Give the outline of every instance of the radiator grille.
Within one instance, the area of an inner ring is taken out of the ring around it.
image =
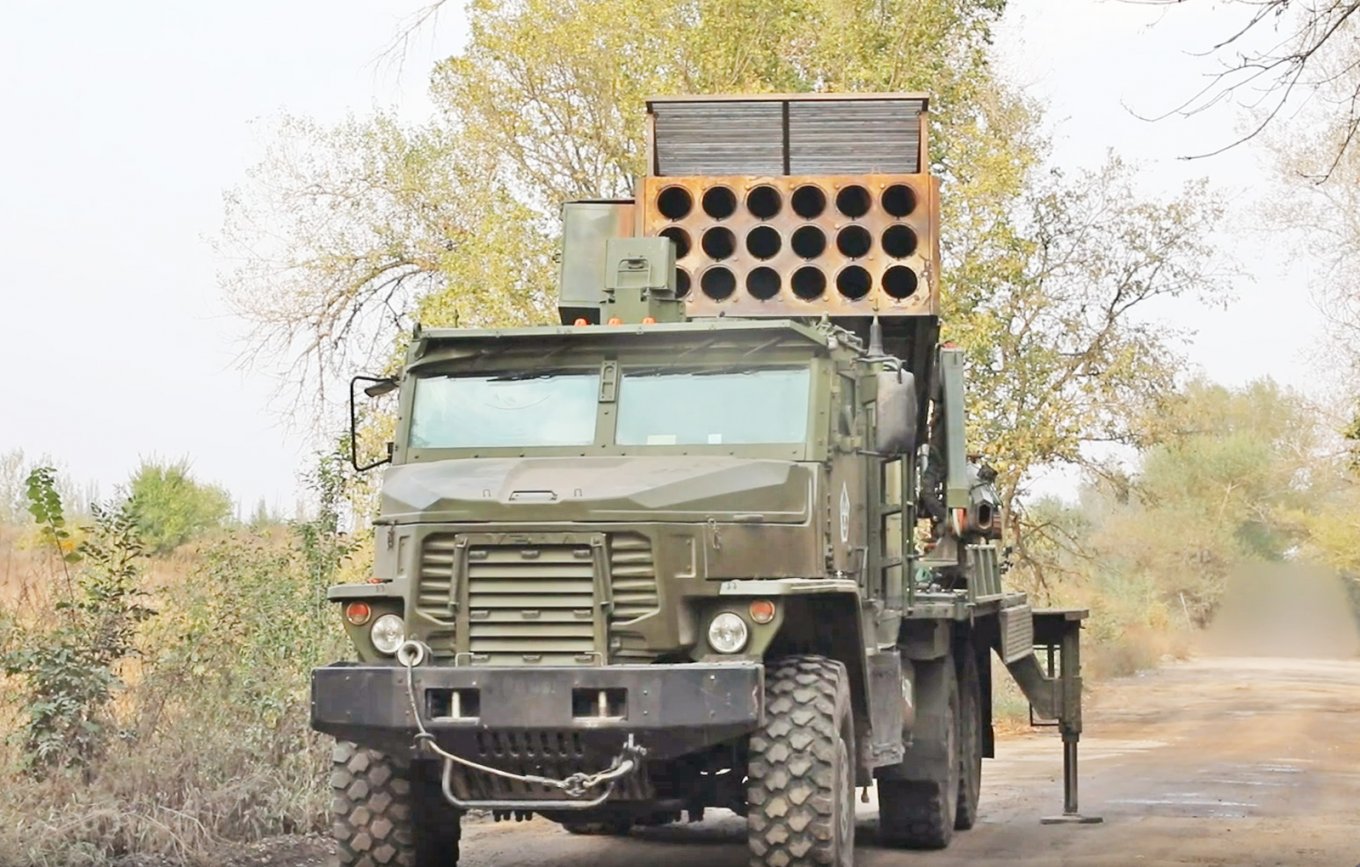
[[[512,664],[519,663],[569,664],[592,660],[596,647],[594,631],[595,568],[590,544],[531,544],[527,545],[472,545],[467,558],[468,646],[475,661]]]
[[[610,620],[612,624],[628,623],[659,610],[659,602],[654,561],[650,539],[640,534],[632,533],[621,533],[610,536],[610,565],[613,606]]]
[[[425,641],[437,653],[452,653],[456,630],[452,593],[456,556],[456,537],[452,533],[428,536],[422,547],[415,606],[418,614],[428,622]]]
[[[441,657],[461,651],[472,653],[472,662],[500,664],[576,664],[601,661],[596,654],[605,644],[596,638],[595,550],[586,541],[502,544],[478,544],[476,539],[464,539],[465,550],[460,550],[456,533],[428,535],[422,547],[414,607],[423,624],[425,641]],[[607,536],[612,605],[608,625],[628,624],[659,611],[658,585],[651,540],[640,533],[618,533]],[[466,625],[466,636],[456,642],[459,616]],[[465,614],[459,610],[459,603],[467,605]]]

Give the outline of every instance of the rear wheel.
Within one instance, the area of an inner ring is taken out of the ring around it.
[[[970,644],[957,649],[956,653],[959,700],[958,732],[960,769],[958,801],[954,826],[958,830],[969,830],[976,824],[980,797],[982,768],[981,689],[978,658]]]
[[[766,663],[765,725],[750,738],[747,791],[750,864],[754,867],[810,867],[817,864],[850,867],[853,861],[855,805],[853,796],[855,767],[854,732],[848,678],[843,664],[818,655],[784,657]]]
[[[947,657],[942,660],[916,663],[917,724],[913,732],[913,744],[903,762],[877,782],[880,810],[879,838],[884,845],[903,848],[937,849],[946,847],[952,839],[956,824],[959,799],[961,767],[958,732],[960,709],[958,682],[954,662]]]
[[[431,783],[405,760],[340,740],[334,747],[332,761],[332,828],[338,867],[456,867],[459,855],[460,818]]]

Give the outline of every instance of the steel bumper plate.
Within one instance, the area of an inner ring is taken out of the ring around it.
[[[680,754],[745,734],[761,724],[764,667],[754,662],[724,664],[638,665],[528,668],[424,666],[411,670],[416,699],[425,727],[443,743],[469,742],[480,732],[575,732],[592,741],[618,742],[621,735],[632,734],[656,758]],[[312,670],[311,721],[316,730],[379,748],[393,749],[410,741],[417,731],[408,696],[407,669],[394,665],[358,665],[341,663]],[[450,691],[457,691],[464,716],[439,716],[437,709],[446,706]],[[610,715],[596,715],[591,698],[601,690],[609,690]]]

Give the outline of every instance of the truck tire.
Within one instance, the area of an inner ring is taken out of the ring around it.
[[[956,830],[969,830],[976,824],[982,783],[982,704],[978,657],[970,644],[955,649],[959,696],[959,708],[958,727],[960,770],[958,801],[954,826]]]
[[[914,742],[935,749],[941,758],[921,765],[914,763],[910,750],[902,765],[903,775],[879,779],[877,784],[880,808],[879,839],[886,846],[917,849],[940,849],[949,845],[955,829],[959,799],[961,764],[958,745],[959,693],[956,669],[952,660],[947,657],[939,661],[916,664],[918,683],[917,695],[925,697],[918,705],[918,726],[914,733]],[[937,706],[926,707],[927,702]]]
[[[855,820],[855,740],[848,677],[843,664],[818,655],[783,657],[766,663],[765,725],[750,737],[747,775],[748,837],[751,867],[810,867],[815,864],[848,867],[853,863]]]
[[[460,818],[427,780],[421,778],[406,760],[340,740],[333,749],[331,784],[334,794],[331,813],[338,867],[456,867],[459,855]]]

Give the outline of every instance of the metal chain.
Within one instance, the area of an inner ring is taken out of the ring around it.
[[[616,756],[610,768],[593,774],[578,772],[562,780],[534,775],[523,775],[480,764],[442,749],[438,744],[434,735],[427,730],[422,719],[415,693],[413,672],[416,665],[426,657],[427,652],[423,646],[418,645],[410,652],[398,652],[397,657],[406,670],[407,692],[411,711],[418,731],[414,741],[447,761],[459,764],[470,769],[516,781],[559,789],[576,798],[585,797],[589,790],[618,779],[636,770],[647,749],[635,744],[633,735],[629,734],[620,754]]]

